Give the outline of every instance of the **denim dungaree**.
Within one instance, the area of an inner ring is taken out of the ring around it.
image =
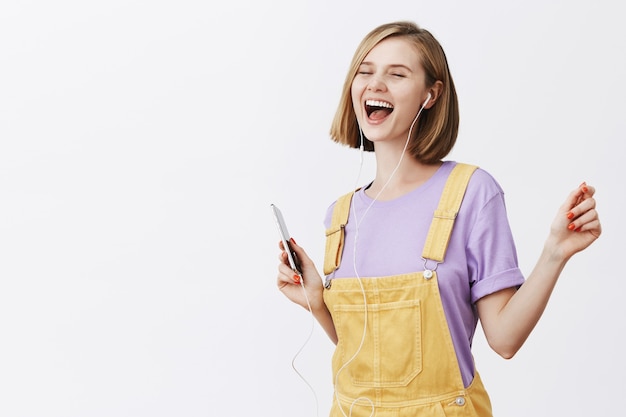
[[[490,400],[477,372],[470,386],[465,389],[439,292],[437,271],[427,269],[423,271],[386,277],[342,278],[327,281],[324,297],[333,319],[338,339],[332,362],[335,393],[330,417],[386,417],[425,416],[448,417],[455,416],[492,417]],[[429,264],[442,263],[454,222],[469,180],[476,167],[471,165],[457,164],[449,176],[430,227],[422,256]],[[327,234],[324,273],[329,276],[339,265],[343,248],[344,232],[353,193],[348,193],[337,201]],[[365,339],[362,332],[367,321]]]

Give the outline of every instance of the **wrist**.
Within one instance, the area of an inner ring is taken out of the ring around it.
[[[539,258],[541,263],[552,265],[558,268],[559,270],[563,268],[571,256],[567,256],[564,252],[561,247],[558,243],[556,239],[552,238],[548,238],[545,243],[540,258]]]
[[[311,307],[311,311],[315,317],[321,314],[324,315],[328,313],[328,309],[324,301],[322,296],[320,294],[320,297],[315,297],[315,300],[311,300],[310,307]]]

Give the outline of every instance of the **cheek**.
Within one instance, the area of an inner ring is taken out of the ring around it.
[[[363,87],[355,79],[351,86],[351,96],[353,108],[357,116],[359,118],[362,112],[361,105],[361,99],[363,91]]]
[[[351,87],[351,96],[353,103],[357,102],[359,99],[360,94],[359,94],[358,90],[358,86],[357,86],[353,83]]]
[[[419,98],[420,96],[418,92],[416,92],[411,94],[407,94],[403,96],[396,96],[399,97],[397,101],[398,107],[402,107],[404,113],[406,113],[406,117],[413,119],[419,110],[421,103]]]

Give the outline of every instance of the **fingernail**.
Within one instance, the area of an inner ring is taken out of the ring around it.
[[[296,274],[296,275],[293,276],[293,279],[295,283],[300,283],[300,276]]]
[[[586,193],[588,192],[588,187],[584,186],[583,185],[582,190],[585,194]]]
[[[582,228],[582,227],[583,226],[579,227],[576,229],[575,230],[576,232],[580,232]]]
[[[569,231],[570,230],[574,230],[576,227],[574,223],[570,223],[568,226]]]
[[[571,212],[568,212],[566,216],[567,216],[567,218],[571,220],[572,219],[574,218],[574,214],[570,211]]]
[[[292,238],[294,237],[290,238],[290,241],[295,244],[297,244],[294,238]]]

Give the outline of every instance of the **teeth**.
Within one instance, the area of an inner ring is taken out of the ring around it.
[[[381,107],[393,109],[393,106],[390,104],[386,102],[375,100],[367,100],[365,104],[368,106],[375,107]]]

